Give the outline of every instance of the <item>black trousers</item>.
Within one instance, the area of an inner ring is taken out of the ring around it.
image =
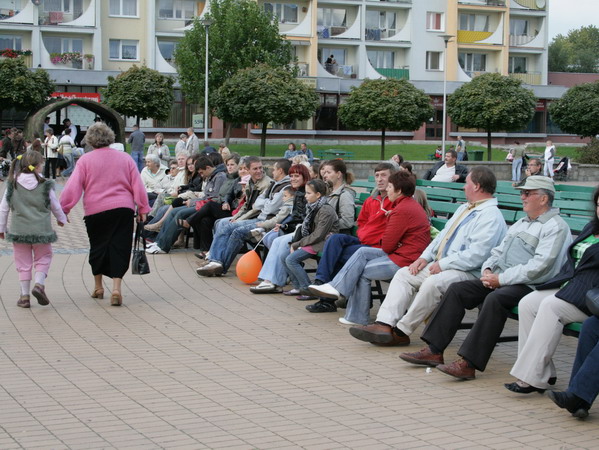
[[[209,250],[213,240],[213,232],[212,232],[215,221],[222,218],[231,217],[232,213],[230,210],[223,210],[221,203],[209,201],[201,209],[186,219],[194,231],[194,249],[198,249],[202,251],[207,251]]]
[[[530,287],[523,285],[516,285],[504,286],[494,290],[485,287],[480,280],[468,280],[452,284],[446,292],[442,300],[433,313],[430,320],[423,333],[422,339],[426,342],[443,351],[447,348],[453,339],[464,317],[466,310],[470,310],[482,305],[479,315],[472,328],[457,353],[467,360],[479,371],[484,371],[503,329],[510,310],[516,306],[523,297],[532,291]]]
[[[51,176],[52,179],[56,179],[56,174],[58,162],[58,158],[47,158],[45,163],[44,172],[44,177],[49,180]]]

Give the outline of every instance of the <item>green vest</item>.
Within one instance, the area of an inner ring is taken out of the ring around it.
[[[40,183],[32,190],[28,190],[19,185],[15,188],[12,182],[7,184],[7,199],[12,212],[10,230],[6,235],[8,241],[16,243],[39,244],[51,243],[57,241],[57,236],[52,228],[51,221],[51,206],[49,194],[54,185],[53,181],[47,181]]]

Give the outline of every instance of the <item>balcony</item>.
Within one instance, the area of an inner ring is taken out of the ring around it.
[[[318,26],[318,28],[317,33],[319,38],[325,39],[337,36],[338,35],[343,34],[346,30],[347,32],[347,27],[341,26],[334,26],[328,27],[322,26]]]
[[[520,46],[528,44],[530,42],[537,37],[538,33],[537,35],[514,35],[510,34],[509,38],[510,46]]]
[[[80,18],[84,11],[71,12],[67,12],[57,11],[48,12],[41,10],[39,12],[39,17],[38,21],[39,25],[60,25],[64,23],[72,22],[74,20]]]
[[[309,71],[309,64],[300,62],[297,63],[298,72],[298,76],[301,77],[308,77],[310,72]]]
[[[464,71],[470,78],[474,78],[481,75],[488,73],[490,72],[485,71],[472,71],[464,70]]]
[[[541,72],[529,72],[523,73],[509,73],[508,75],[513,78],[521,80],[524,84],[533,85],[542,85],[542,76]]]
[[[365,28],[365,40],[372,40],[376,41],[388,38],[396,35],[397,31],[394,29],[390,30],[386,29],[370,28]]]
[[[544,1],[539,2],[538,0],[513,0],[514,2],[523,7],[533,10],[546,10],[546,2]],[[543,6],[538,6],[541,5]]]
[[[0,51],[0,60],[19,58],[23,61],[28,68],[32,68],[32,54],[31,50],[19,50],[5,49]]]
[[[94,62],[95,58],[94,55],[88,54],[83,55],[78,52],[67,52],[63,53],[50,53],[50,61],[58,68],[86,70],[94,70]]]
[[[402,79],[409,80],[409,68],[374,68],[377,72],[387,78],[398,79]]]
[[[331,74],[341,78],[345,78],[348,79],[353,78],[357,78],[357,74],[354,71],[354,67],[351,65],[341,65],[329,63],[324,63],[325,70]]]

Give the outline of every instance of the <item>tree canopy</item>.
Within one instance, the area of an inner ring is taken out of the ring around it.
[[[515,131],[525,126],[533,118],[536,102],[536,97],[532,91],[521,86],[520,80],[495,73],[487,73],[476,77],[456,90],[449,98],[447,102],[447,112],[453,123],[463,127],[484,129],[487,133],[488,160],[491,160],[491,132],[506,131]]]
[[[588,26],[584,26],[579,29],[569,31],[567,36],[560,35],[556,36],[549,46],[548,61],[549,71],[564,72],[594,73],[599,72],[599,28],[592,25]]]
[[[33,72],[28,69],[22,58],[6,58],[0,62],[0,85],[3,87],[0,90],[0,111],[12,108],[22,111],[30,111],[38,108],[46,102],[55,88],[54,84],[50,79],[47,71],[39,69]]]
[[[593,137],[599,135],[599,123],[597,119],[599,115],[599,81],[596,82],[583,84],[571,87],[561,98],[554,101],[550,104],[549,110],[552,120],[557,123],[561,130],[567,133],[576,134],[582,137]]]
[[[283,67],[291,63],[293,59],[291,44],[279,34],[278,23],[253,0],[215,0],[210,2],[210,11],[204,17],[213,21],[209,29],[209,85],[211,98],[222,85],[240,70],[261,63],[274,67]],[[175,60],[179,75],[179,79],[185,98],[200,105],[204,99],[205,55],[206,34],[205,28],[197,17],[192,29],[186,32],[184,37],[179,42],[175,51]]]
[[[272,122],[284,124],[297,120],[309,119],[314,113],[319,104],[319,98],[312,88],[297,79],[287,70],[280,68],[275,68],[262,64],[255,67],[241,70],[223,84],[216,94],[214,103],[216,116],[227,122],[255,123],[262,125],[260,155],[265,156],[267,123]]]
[[[381,130],[381,159],[384,160],[385,144],[385,130],[412,131],[421,127],[423,122],[429,119],[434,112],[428,95],[416,88],[406,80],[388,79],[367,80],[358,87],[352,87],[346,102],[340,106],[338,116],[345,125],[359,129]]]
[[[137,118],[137,125],[141,119],[153,118],[160,120],[168,119],[174,98],[173,87],[174,81],[172,77],[161,74],[157,71],[144,66],[139,67],[135,65],[115,78],[109,75],[107,87],[101,90],[104,96],[104,103],[124,115]]]

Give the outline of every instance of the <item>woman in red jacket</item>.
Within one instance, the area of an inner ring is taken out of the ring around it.
[[[430,242],[430,225],[428,216],[423,208],[413,197],[416,185],[415,176],[405,171],[400,171],[390,176],[387,194],[394,206],[392,210],[387,212],[387,224],[381,240],[381,248],[363,247],[356,251],[330,283],[317,286],[312,284],[309,288],[312,293],[321,297],[328,298],[333,302],[342,296],[348,299],[347,309],[345,317],[338,320],[345,324],[368,324],[369,320],[371,280],[390,280],[400,268],[408,265],[417,259]]]

